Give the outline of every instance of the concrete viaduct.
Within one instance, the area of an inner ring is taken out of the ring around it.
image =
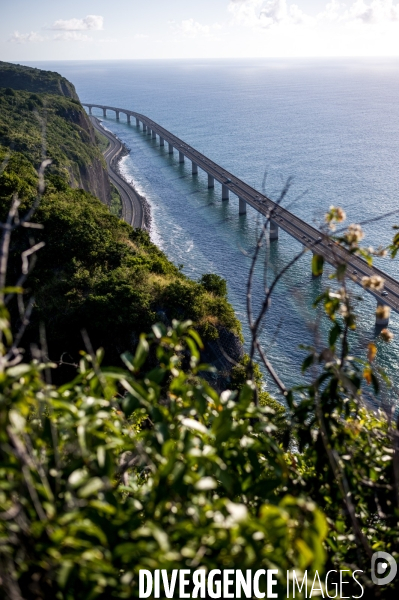
[[[103,111],[103,116],[107,117],[107,111],[113,111],[119,121],[121,112],[126,116],[128,125],[134,118],[137,129],[141,125],[144,133],[155,140],[158,135],[161,148],[168,143],[168,153],[172,155],[175,149],[178,153],[179,163],[184,163],[186,157],[192,163],[192,176],[198,176],[198,167],[207,174],[208,188],[214,188],[215,180],[221,184],[221,192],[222,200],[229,200],[229,192],[233,193],[238,199],[239,215],[245,215],[248,205],[266,217],[270,217],[270,224],[269,235],[271,241],[278,239],[279,227],[314,253],[323,257],[326,262],[336,267],[339,264],[346,263],[349,276],[356,283],[362,287],[361,281],[363,276],[380,275],[385,281],[384,290],[378,291],[362,288],[375,297],[378,305],[389,307],[388,314],[391,309],[399,314],[399,282],[374,266],[370,267],[363,259],[350,253],[321,232],[271,200],[266,196],[259,192],[158,124],[142,114],[121,108],[85,103],[91,116],[93,107]],[[389,316],[376,319],[376,326],[387,326],[389,321]]]

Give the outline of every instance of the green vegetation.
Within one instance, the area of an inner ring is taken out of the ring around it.
[[[175,318],[192,319],[205,339],[217,339],[220,328],[226,328],[240,335],[240,325],[227,301],[225,293],[221,296],[208,286],[188,280],[150,240],[147,233],[133,229],[118,219],[121,212],[121,200],[115,188],[110,188],[98,142],[91,124],[79,102],[65,97],[4,89],[0,91],[0,162],[7,158],[9,147],[13,150],[0,177],[0,216],[5,219],[13,194],[17,193],[22,202],[20,212],[25,213],[35,200],[37,192],[37,169],[42,159],[44,138],[47,156],[51,157],[52,163],[46,172],[47,189],[34,219],[45,228],[35,232],[35,242],[44,241],[46,245],[39,255],[35,269],[28,279],[29,290],[35,297],[35,309],[25,339],[26,348],[37,341],[40,322],[45,323],[51,359],[77,364],[82,343],[81,330],[86,329],[94,346],[105,348],[107,364],[118,363],[121,352],[134,349],[141,331],[150,328],[161,316],[168,324]],[[9,278],[10,284],[20,271],[20,254],[32,235],[31,230],[19,230],[12,245]],[[99,175],[105,180],[109,191],[111,211],[89,192],[97,192]],[[71,184],[89,190],[72,189]]]
[[[12,514],[17,497],[19,518],[0,520],[0,560],[7,574],[0,584],[6,592],[18,585],[22,598],[76,600],[138,597],[138,573],[140,568],[253,568],[323,568],[325,553],[322,545],[327,532],[326,520],[318,508],[295,493],[295,473],[273,438],[270,412],[253,406],[251,385],[244,385],[239,395],[235,392],[219,395],[200,378],[199,351],[202,344],[187,322],[167,329],[162,325],[154,326],[152,336],[142,336],[134,357],[125,354],[126,370],[100,370],[96,358],[82,357],[78,377],[58,390],[44,384],[41,373],[44,366],[24,364],[6,370],[0,381],[0,419],[5,426],[0,431],[0,514]],[[191,348],[189,367],[183,371],[180,361],[183,348]],[[156,353],[159,367],[148,370],[151,353]],[[283,593],[285,572],[280,571],[278,591]],[[9,452],[18,446],[19,453]],[[29,464],[23,463],[29,453]]]
[[[96,129],[95,128],[95,133],[97,144],[102,154],[108,148],[109,144],[109,140],[102,134]]]
[[[17,151],[0,148],[0,219],[14,228],[9,245],[4,234],[0,241],[0,278],[7,262],[7,285],[12,287],[21,275],[21,254],[38,242],[45,242],[23,287],[0,289],[0,596],[10,600],[100,600],[137,598],[139,569],[278,569],[277,597],[286,598],[286,570],[295,569],[300,582],[306,569],[309,583],[291,597],[308,599],[317,570],[316,589],[329,571],[345,571],[343,597],[372,599],[397,597],[397,583],[377,587],[370,579],[371,554],[381,549],[399,559],[399,507],[398,428],[394,420],[366,408],[366,401],[377,403],[383,375],[373,364],[379,344],[369,343],[367,360],[354,359],[350,350],[351,332],[356,326],[356,316],[346,284],[346,265],[338,265],[334,276],[340,290],[326,288],[315,303],[331,322],[328,338],[308,350],[301,370],[309,374],[307,382],[288,391],[279,383],[286,409],[263,390],[259,368],[246,357],[229,370],[229,390],[216,391],[209,382],[211,368],[200,363],[206,352],[199,333],[211,344],[223,328],[240,336],[240,326],[226,298],[226,281],[209,273],[196,282],[188,280],[150,240],[146,232],[132,229],[89,192],[69,187],[67,170],[57,163],[46,176],[47,187],[33,219],[44,229],[22,227],[20,219],[37,200],[37,164],[41,140],[27,124],[26,144],[17,117],[1,142],[15,140]],[[0,119],[3,129],[11,106],[33,101],[39,113],[50,98],[6,89],[0,98],[6,108]],[[371,262],[371,252],[358,245],[364,234],[358,225],[351,225],[336,241]],[[66,139],[58,157],[67,152],[75,128],[59,123],[52,106],[51,136]],[[29,296],[36,297],[31,320],[21,345],[21,334],[26,324],[21,314]],[[342,209],[332,207],[326,219],[331,229],[345,218]],[[335,586],[340,577],[331,575],[321,597],[340,597]],[[379,290],[383,283],[378,278],[365,278],[364,285]],[[62,354],[64,363],[76,363],[71,373],[53,362]],[[377,251],[397,254],[399,235],[395,235],[391,247]],[[8,213],[16,193],[21,201],[17,214]],[[6,294],[17,296],[18,302],[1,303]],[[82,351],[81,329],[86,330],[86,352]],[[38,335],[40,321],[45,324],[46,336]],[[388,342],[392,335],[386,328],[380,336]],[[323,265],[315,258],[313,268],[316,274]],[[350,578],[355,571],[364,591]],[[261,578],[260,591],[265,591],[265,578]]]
[[[364,599],[394,597],[394,585],[374,589],[368,577],[370,558],[355,534],[339,477],[345,476],[352,491],[349,501],[356,506],[356,518],[367,547],[398,554],[396,501],[393,480],[392,430],[383,414],[373,414],[358,405],[361,378],[357,369],[345,369],[345,378],[328,366],[331,376],[319,406],[328,411],[329,450],[341,460],[338,475],[328,460],[314,396],[315,384],[300,389],[301,403],[296,403],[297,391],[288,396],[291,427],[283,445],[277,444],[274,410],[254,405],[255,382],[247,381],[238,392],[225,391],[220,395],[201,377],[207,368],[200,364],[201,341],[189,323],[174,323],[172,329],[157,323],[149,336],[141,335],[135,355],[124,354],[125,369],[101,368],[102,353],[82,355],[77,378],[59,388],[46,384],[42,373],[50,366],[36,361],[8,367],[4,349],[0,387],[0,530],[0,562],[3,574],[0,588],[9,600],[16,589],[22,598],[76,600],[138,597],[139,569],[278,569],[277,597],[286,598],[286,570],[295,568],[299,579],[307,569],[309,586],[296,591],[295,598],[308,598],[316,570],[322,582],[329,569],[345,570],[345,597],[359,597],[361,590],[351,577],[355,570],[366,592]],[[11,345],[7,313],[3,307],[1,324]],[[330,577],[328,591],[333,598],[338,577]],[[288,450],[290,443],[299,444],[301,452]]]
[[[122,202],[121,197],[117,188],[111,183],[111,199],[110,210],[111,214],[119,218],[122,218]]]
[[[74,87],[69,81],[57,73],[20,65],[16,65],[0,61],[0,88],[11,88],[14,90],[24,90],[29,92],[53,94],[64,96],[77,100],[79,100]]]
[[[228,301],[208,291],[202,284],[191,281],[180,272],[150,240],[146,232],[131,227],[110,214],[109,209],[87,192],[70,188],[61,177],[50,174],[47,189],[34,219],[45,227],[35,234],[35,242],[45,241],[34,270],[28,280],[29,290],[35,295],[36,304],[25,344],[36,341],[39,322],[45,322],[51,359],[57,361],[65,352],[66,362],[78,362],[78,353],[82,346],[81,330],[86,329],[94,346],[105,348],[107,364],[116,363],[124,350],[133,349],[142,330],[147,329],[158,320],[160,313],[169,323],[175,318],[189,318],[196,322],[198,330],[206,336],[217,336],[218,328],[225,327],[239,334],[240,326]],[[22,201],[21,213],[26,211],[35,197],[36,174],[33,168],[21,154],[14,152],[0,180],[1,217],[5,219],[12,194],[17,190]],[[15,236],[10,272],[10,285],[20,269],[20,253],[31,235],[31,231],[20,229]]]
[[[17,91],[10,94],[7,89],[0,89],[0,145],[23,154],[37,170],[42,160],[44,152],[53,161],[48,171],[50,175],[60,178],[73,187],[81,187],[93,193],[106,203],[110,200],[110,188],[104,160],[97,144],[93,128],[82,106],[75,100],[66,97]]]

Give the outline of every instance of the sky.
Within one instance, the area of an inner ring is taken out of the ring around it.
[[[272,57],[399,56],[399,0],[350,0],[343,2],[336,0],[220,0],[105,0],[12,0],[1,0],[0,15],[0,60],[11,61],[133,59]]]

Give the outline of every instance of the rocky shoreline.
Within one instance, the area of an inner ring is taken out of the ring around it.
[[[119,175],[131,188],[139,200],[142,206],[144,215],[144,228],[149,234],[151,230],[152,217],[151,214],[151,208],[149,203],[146,198],[139,193],[135,187],[132,179],[129,181],[126,176],[123,172],[120,166],[120,163],[123,157],[130,155],[131,150],[118,138],[123,147],[123,151],[120,153],[114,166],[115,169]]]

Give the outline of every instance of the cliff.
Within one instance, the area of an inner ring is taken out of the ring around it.
[[[73,84],[56,72],[46,71],[40,69],[13,64],[0,61],[0,88],[11,88],[15,90],[22,90],[37,93],[45,93],[64,96],[72,99],[79,100],[77,93]]]
[[[40,322],[45,324],[49,358],[64,365],[52,376],[59,381],[65,380],[64,372],[78,363],[82,346],[81,330],[86,329],[94,348],[104,347],[106,364],[118,364],[121,352],[135,350],[141,332],[148,331],[157,321],[192,320],[205,341],[211,360],[217,355],[221,369],[226,370],[216,343],[222,331],[226,336],[240,336],[240,325],[227,298],[225,287],[215,276],[196,282],[185,277],[150,240],[146,232],[131,227],[111,214],[107,206],[110,194],[109,180],[92,125],[78,100],[58,94],[0,88],[0,161],[5,167],[0,174],[0,220],[6,220],[12,196],[17,193],[21,201],[20,214],[26,213],[36,196],[37,184],[37,169],[44,154],[54,161],[46,171],[46,190],[34,219],[44,227],[34,231],[35,242],[44,242],[35,266],[26,283],[27,294],[35,296],[35,306],[23,343],[28,356],[31,348],[38,345]],[[8,285],[15,285],[21,270],[21,254],[31,243],[33,236],[31,230],[21,228],[13,234],[8,273]],[[15,303],[9,306],[13,317],[19,319],[18,307]],[[208,342],[216,342],[208,347]]]
[[[111,200],[111,189],[105,163],[97,143],[93,127],[78,99],[73,85],[56,73],[12,65],[0,62],[0,145],[21,153],[37,168],[43,158],[43,147],[47,157],[53,161],[49,171],[50,176],[63,178],[71,187],[81,188],[95,195],[104,203],[109,205]],[[5,84],[20,86],[14,89]]]

